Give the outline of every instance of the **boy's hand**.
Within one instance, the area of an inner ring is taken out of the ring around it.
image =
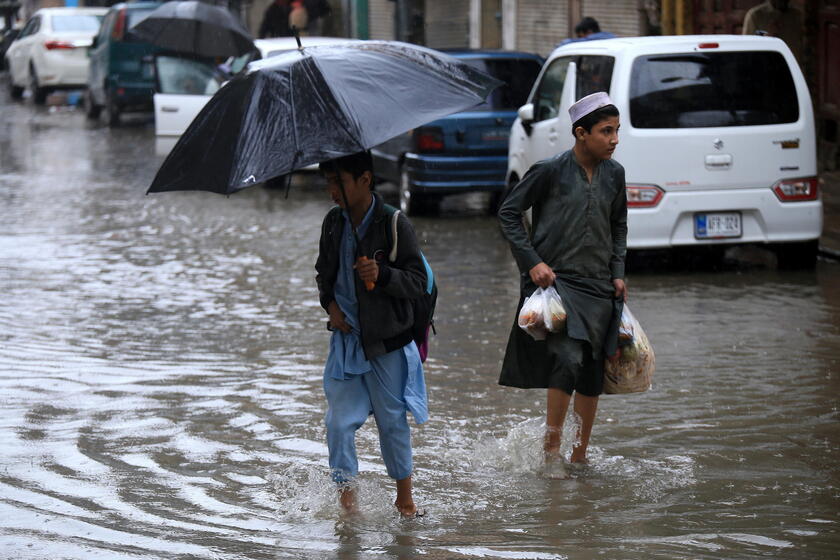
[[[612,280],[615,290],[614,294],[615,298],[620,300],[625,301],[627,297],[627,290],[625,280],[616,278]]]
[[[554,283],[556,276],[552,269],[544,262],[541,262],[528,271],[531,279],[538,287],[545,288],[549,287]]]
[[[361,280],[365,282],[366,286],[372,286],[367,289],[370,290],[378,278],[379,269],[375,260],[362,256],[357,259],[354,267],[360,276]]]
[[[332,301],[328,306],[329,322],[331,327],[339,330],[345,333],[350,333],[351,329],[345,320],[345,316],[338,305],[336,301]]]

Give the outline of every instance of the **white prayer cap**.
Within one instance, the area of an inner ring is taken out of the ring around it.
[[[607,105],[614,105],[607,93],[603,92],[597,92],[588,95],[575,102],[569,109],[569,113],[573,124],[583,117]]]

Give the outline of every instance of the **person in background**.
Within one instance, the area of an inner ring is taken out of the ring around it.
[[[289,22],[289,18],[292,8],[290,0],[274,0],[265,11],[258,33],[259,38],[285,37],[292,35]]]
[[[801,66],[803,43],[803,19],[801,11],[794,6],[787,0],[765,0],[764,2],[750,9],[745,16],[742,31],[743,35],[764,34],[782,39],[791,50],[797,60]]]
[[[617,36],[613,33],[601,31],[599,23],[593,17],[584,17],[575,27],[576,38],[568,38],[562,41],[556,46],[560,46],[575,42],[614,38]]]
[[[612,159],[618,140],[619,112],[605,92],[597,92],[582,98],[569,108],[575,144],[571,150],[534,164],[505,198],[498,213],[502,229],[520,270],[521,291],[517,317],[525,300],[539,287],[554,286],[562,299],[567,313],[566,328],[561,332],[549,334],[544,341],[535,341],[514,322],[505,353],[499,383],[504,386],[547,389],[546,433],[544,442],[545,474],[552,479],[566,476],[560,449],[563,425],[573,393],[574,409],[580,421],[570,458],[571,463],[584,463],[603,383],[605,359],[616,355],[620,317],[627,292],[624,280],[624,261],[626,253],[627,209],[624,168]],[[532,213],[530,233],[523,224],[523,215],[530,208]]]
[[[388,475],[396,481],[396,508],[403,517],[420,516],[412,496],[412,451],[407,413],[411,412],[418,425],[428,420],[427,396],[420,354],[412,336],[413,316],[412,300],[425,294],[427,279],[426,269],[413,228],[405,214],[398,214],[396,258],[392,261],[387,256],[391,250],[389,236],[392,221],[381,197],[373,192],[373,166],[371,152],[365,151],[320,164],[326,178],[329,196],[336,205],[324,218],[316,267],[320,303],[329,316],[328,327],[332,332],[323,381],[328,408],[325,419],[330,466],[334,481],[339,484],[339,497],[342,507],[349,512],[356,510],[356,490],[352,482],[359,472],[354,435],[372,413],[379,433],[381,452]]]

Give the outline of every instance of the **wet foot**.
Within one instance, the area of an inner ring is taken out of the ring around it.
[[[414,503],[415,502],[410,502],[402,504],[395,502],[394,504],[396,508],[400,514],[403,518],[410,518],[421,517],[425,515],[425,510],[419,510]]]
[[[546,454],[543,470],[543,477],[550,479],[568,479],[569,475],[567,472],[564,459],[558,454]]]
[[[344,488],[339,490],[339,501],[344,513],[349,514],[354,514],[358,512],[358,508],[357,503],[355,490],[351,488]]]

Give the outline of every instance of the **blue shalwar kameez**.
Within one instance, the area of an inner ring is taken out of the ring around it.
[[[355,433],[371,413],[375,416],[380,440],[380,447],[388,475],[396,480],[407,478],[412,472],[412,455],[409,426],[405,412],[410,411],[419,425],[428,420],[428,408],[423,370],[417,347],[413,341],[401,348],[369,360],[365,356],[360,337],[357,300],[355,290],[356,275],[353,266],[356,260],[356,241],[352,232],[348,215],[344,212],[345,226],[340,245],[340,263],[335,286],[335,299],[351,329],[350,334],[335,330],[330,338],[330,348],[324,372],[324,388],[328,404],[326,418],[329,464],[336,482],[344,482],[358,475],[358,463],[355,446]],[[363,238],[371,222],[374,205],[372,203],[357,230],[359,238]]]

